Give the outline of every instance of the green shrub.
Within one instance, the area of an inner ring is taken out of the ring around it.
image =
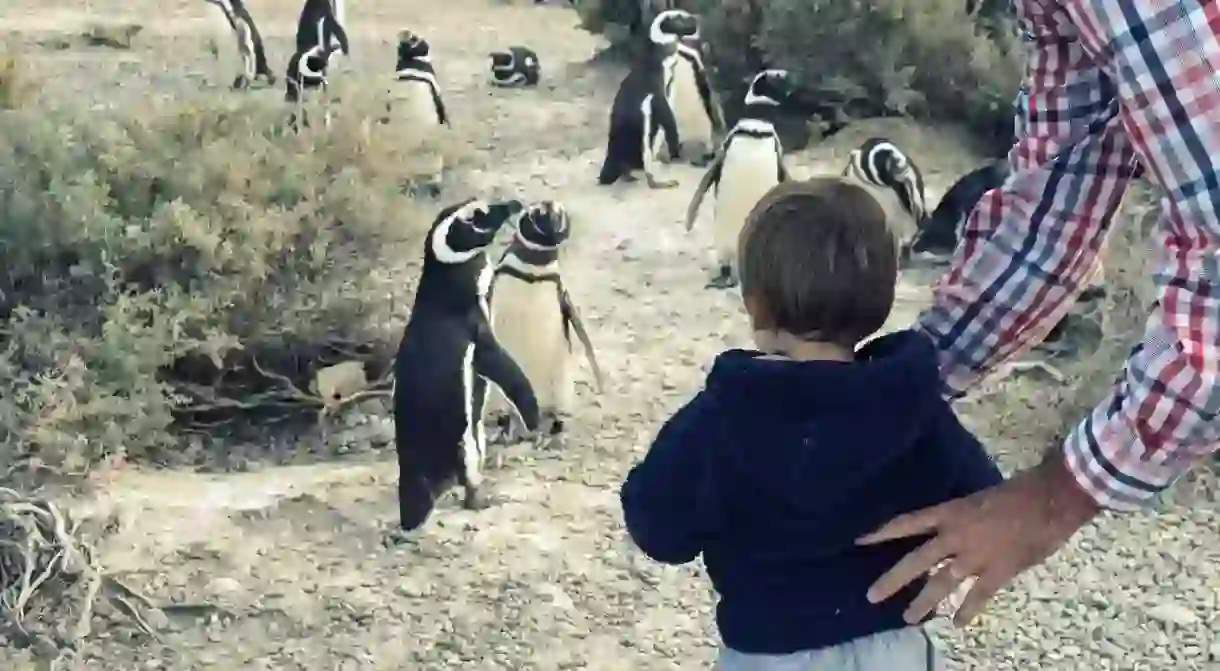
[[[1021,64],[1016,52],[1011,20],[987,1],[973,16],[966,13],[965,0],[656,0],[657,7],[675,5],[698,13],[703,21],[703,34],[711,50],[709,62],[722,98],[730,108],[744,81],[763,66],[788,68],[799,75],[809,98],[823,108],[823,121],[879,116],[904,115],[965,123],[987,140],[1012,124],[1011,104],[1019,84]],[[581,12],[590,31],[605,32],[604,25],[630,16],[639,0],[603,0],[584,4]]]
[[[232,411],[320,405],[304,391],[316,367],[333,359],[365,358],[380,366],[395,336],[392,295],[400,295],[420,257],[419,243],[432,215],[403,194],[415,159],[454,152],[436,142],[415,142],[386,126],[372,143],[365,119],[338,117],[329,133],[285,134],[282,129],[284,108],[244,103],[236,107],[179,105],[106,114],[49,110],[8,112],[0,135],[0,266],[0,441],[9,448],[0,453],[0,467],[31,458],[56,469],[78,470],[105,456],[153,457],[174,443],[170,429],[176,421],[224,418]]]

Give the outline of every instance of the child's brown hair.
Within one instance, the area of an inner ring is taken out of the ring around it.
[[[882,328],[892,309],[898,272],[898,246],[882,208],[864,188],[836,177],[783,182],[767,193],[751,211],[737,243],[742,295],[757,331],[783,331],[805,340],[826,342],[852,347]]]

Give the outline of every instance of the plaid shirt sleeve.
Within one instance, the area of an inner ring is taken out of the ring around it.
[[[1017,99],[1018,141],[1009,155],[1014,172],[1004,186],[988,193],[969,218],[954,263],[936,289],[933,305],[920,317],[920,325],[939,345],[947,394],[958,396],[994,367],[1045,336],[1097,264],[1100,249],[1138,163],[1143,163],[1166,197],[1157,232],[1156,300],[1140,345],[1133,350],[1110,395],[1074,428],[1063,446],[1066,464],[1080,486],[1104,507],[1122,511],[1137,509],[1220,444],[1220,193],[1220,3],[1213,0],[1016,0],[1028,59],[1024,85]]]

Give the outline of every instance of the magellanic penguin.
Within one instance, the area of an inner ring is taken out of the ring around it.
[[[400,530],[414,531],[426,522],[438,498],[456,482],[464,488],[466,509],[484,509],[491,501],[480,489],[486,449],[483,415],[489,382],[502,389],[529,432],[538,430],[539,408],[528,378],[499,343],[491,329],[487,297],[494,271],[484,252],[502,226],[522,210],[521,203],[468,200],[441,210],[425,240],[424,263],[414,302],[395,360],[394,416],[399,475]]]
[[[621,178],[634,182],[636,171],[643,170],[649,187],[656,189],[676,187],[678,181],[671,179],[660,179],[657,175],[658,152],[662,141],[669,150],[671,159],[681,157],[681,139],[675,115],[669,103],[670,94],[666,89],[666,62],[677,53],[680,35],[694,35],[698,25],[691,14],[668,16],[666,33],[651,33],[646,52],[621,83],[614,100],[611,111],[606,156],[597,181],[602,185],[613,184]]]
[[[296,53],[290,58],[285,79],[286,87],[285,100],[294,107],[288,124],[294,132],[299,132],[301,126],[308,127],[309,123],[303,107],[307,103],[319,93],[325,93],[327,88],[326,69],[329,62],[330,52],[327,48],[317,45],[303,52]],[[324,125],[329,126],[331,114],[327,111],[324,117]]]
[[[701,44],[697,17],[683,10],[671,9],[658,14],[650,24],[650,41],[660,45],[675,44],[676,50],[663,61],[666,99],[675,116],[682,147],[668,147],[670,158],[685,156],[697,165],[706,165],[714,157],[717,139],[724,134],[723,113],[713,91],[700,49]]]
[[[490,301],[494,331],[498,340],[523,370],[536,394],[542,418],[541,433],[552,441],[560,442],[574,393],[570,367],[574,334],[583,347],[599,391],[603,385],[602,374],[586,329],[561,277],[560,268],[560,247],[571,235],[570,217],[559,202],[543,201],[527,208],[518,221],[513,239],[496,266]],[[511,417],[504,414],[498,422],[504,436],[512,436]],[[502,410],[503,398],[502,394],[492,397],[489,414]]]
[[[535,87],[539,84],[541,67],[538,56],[532,49],[522,46],[512,46],[504,51],[491,52],[489,56],[491,61],[489,80],[492,85],[502,87]]]
[[[297,53],[304,53],[315,47],[320,46],[327,50],[328,57],[332,62],[338,53],[349,55],[349,42],[343,22],[344,9],[342,0],[336,0],[334,5],[331,0],[305,0],[298,22],[295,41]]]
[[[921,261],[939,265],[948,263],[960,239],[963,227],[968,217],[985,193],[1002,185],[1010,171],[1008,161],[1001,160],[992,162],[965,175],[952,185],[940,200],[932,214],[919,223],[918,230],[904,254],[909,261]]]
[[[275,86],[276,78],[267,63],[263,41],[255,23],[242,0],[205,0],[217,7],[222,13],[236,40],[238,53],[241,63],[241,71],[233,81],[232,88],[242,90],[247,88],[261,76],[269,86]]]
[[[760,199],[776,185],[788,179],[788,173],[783,160],[783,148],[772,119],[782,104],[793,93],[789,71],[778,69],[768,69],[756,74],[747,89],[743,114],[725,138],[713,162],[696,188],[686,214],[686,230],[691,231],[706,191],[711,187],[715,191],[714,250],[717,271],[707,285],[711,288],[730,288],[739,282],[735,271],[738,237],[748,215]]]
[[[440,129],[450,127],[450,121],[431,58],[430,45],[423,37],[409,30],[401,30],[398,35],[397,53],[393,83],[387,95],[386,114],[382,119],[383,123],[401,124],[410,129],[413,137],[423,139]],[[415,160],[422,180],[411,188],[419,195],[440,196],[445,161],[440,153],[430,150],[417,153]]]
[[[927,215],[926,198],[923,177],[918,165],[893,142],[885,138],[875,137],[867,140],[851,152],[842,176],[863,186],[870,192],[885,211],[890,228],[900,244],[906,244],[914,235],[919,222]]]

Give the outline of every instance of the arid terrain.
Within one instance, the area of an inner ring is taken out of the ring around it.
[[[597,187],[610,104],[621,70],[586,63],[605,42],[581,30],[566,3],[543,6],[482,0],[348,0],[352,55],[331,78],[339,88],[383,85],[392,75],[396,31],[408,27],[429,39],[456,135],[472,146],[478,167],[446,199],[482,192],[561,200],[573,214],[575,231],[564,260],[565,279],[586,320],[608,382],[604,394],[595,393],[587,369],[579,374],[577,411],[563,452],[510,448],[503,469],[489,472],[502,505],[472,513],[447,500],[415,545],[383,548],[383,531],[396,520],[391,418],[379,404],[365,404],[341,417],[325,444],[278,445],[279,452],[310,456],[269,463],[257,445],[231,448],[252,453],[240,472],[208,473],[125,468],[75,504],[81,512],[119,515],[123,524],[100,548],[106,569],[166,608],[162,640],[149,640],[103,609],[78,668],[123,671],[139,669],[556,669],[645,670],[709,668],[716,651],[712,595],[700,566],[662,567],[632,552],[622,527],[617,490],[629,466],[642,455],[661,419],[698,389],[709,361],[723,348],[749,343],[738,294],[707,290],[710,206],[689,236],[680,221],[700,172],[690,166],[670,166],[681,187],[657,192],[638,184]],[[934,625],[952,669],[1136,670],[1220,669],[1220,499],[1215,475],[1202,467],[1155,511],[1105,519],[1080,534],[1069,548],[998,597],[987,616],[965,631]],[[240,94],[226,89],[233,76],[207,50],[214,8],[201,0],[86,2],[5,0],[0,25],[40,77],[37,104],[124,105],[144,97],[262,96],[279,100],[283,86]],[[926,167],[930,201],[979,161],[954,129],[869,121],[788,158],[797,175],[840,170],[847,151],[870,134],[890,134]],[[485,84],[489,50],[525,44],[541,55],[544,82],[537,90],[496,90]],[[283,0],[249,0],[278,76],[287,60],[300,3]],[[980,401],[963,410],[1007,471],[1043,450],[989,415]],[[39,47],[48,36],[77,33],[90,21],[143,24],[131,50]],[[932,276],[905,277],[890,327],[908,325],[927,298]],[[33,668],[22,652],[3,650],[2,668]],[[234,48],[222,33],[221,51]]]

